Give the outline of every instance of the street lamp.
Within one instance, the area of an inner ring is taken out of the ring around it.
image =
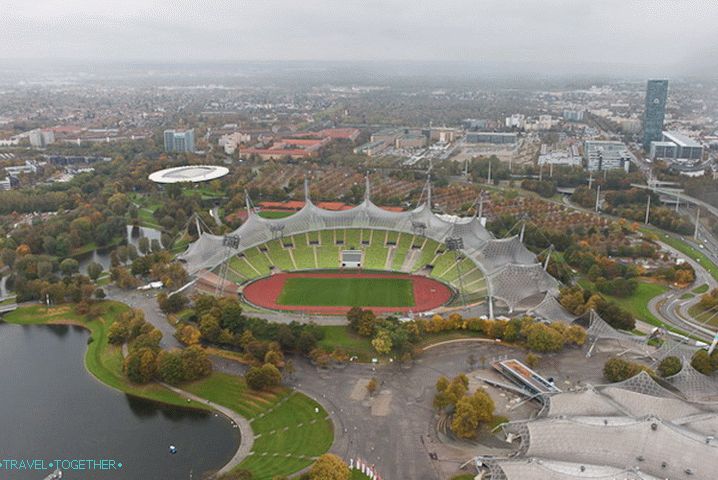
[[[214,294],[223,297],[226,280],[228,268],[228,262],[233,250],[237,250],[239,248],[241,239],[239,235],[225,235],[223,239],[222,243],[225,248],[225,256],[224,261],[221,265],[220,270],[220,282],[217,286]]]

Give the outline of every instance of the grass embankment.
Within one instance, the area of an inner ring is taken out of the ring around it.
[[[652,314],[648,308],[648,304],[651,299],[666,292],[669,288],[661,284],[640,282],[634,294],[629,297],[622,298],[608,295],[604,295],[607,299],[617,304],[622,308],[630,312],[636,318],[650,324],[657,326],[666,326],[663,322]]]
[[[320,306],[407,307],[414,305],[412,280],[406,279],[382,278],[355,278],[349,277],[333,278],[289,277],[286,282],[277,300],[279,305]]]
[[[254,392],[247,388],[244,378],[215,372],[210,377],[181,387],[199,396],[231,409],[248,419],[256,436],[252,454],[238,467],[252,470],[255,480],[269,480],[276,475],[289,475],[309,466],[316,457],[326,452],[333,442],[333,427],[325,410],[309,397],[286,388],[278,388],[271,392]],[[129,307],[117,302],[103,301],[104,310],[98,319],[91,320],[76,313],[72,306],[62,306],[49,308],[39,305],[21,308],[3,317],[7,323],[26,325],[41,324],[60,324],[79,325],[89,330],[92,338],[85,356],[85,364],[88,371],[99,380],[109,386],[132,395],[177,406],[210,409],[201,402],[190,401],[158,384],[140,386],[129,383],[122,372],[123,360],[121,348],[108,344],[107,333],[110,325]]]
[[[251,455],[236,468],[251,470],[254,480],[271,480],[274,476],[289,475],[311,465],[316,457],[328,451],[333,441],[333,426],[326,412],[318,403],[306,396],[286,388],[278,388],[270,392],[254,392],[248,388],[243,378],[215,372],[210,377],[185,386],[186,390],[237,412],[250,421],[255,437]]]
[[[356,356],[360,362],[367,362],[377,355],[371,345],[370,339],[359,335],[351,331],[350,327],[343,325],[337,325],[335,326],[323,326],[319,327],[324,335],[323,339],[318,343],[319,347],[327,351],[332,351],[338,348],[344,351],[350,356]]]
[[[695,304],[688,309],[689,315],[695,320],[700,323],[704,323],[711,326],[718,326],[718,315],[715,309],[710,309],[706,310],[699,304]]]
[[[133,384],[127,380],[123,372],[123,360],[121,348],[109,344],[107,338],[109,327],[118,317],[120,313],[125,311],[130,307],[118,302],[106,301],[102,304],[104,308],[102,313],[97,319],[91,320],[82,315],[77,314],[72,306],[66,305],[49,308],[40,305],[23,307],[5,315],[4,320],[8,323],[25,325],[56,324],[67,324],[80,326],[90,331],[92,340],[89,344],[85,356],[85,365],[88,371],[100,381],[113,388],[132,395],[177,406],[201,408],[205,410],[209,409],[200,403],[190,402],[166,388],[158,384],[138,385]]]

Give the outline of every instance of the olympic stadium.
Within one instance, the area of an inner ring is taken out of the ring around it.
[[[258,216],[247,197],[248,220],[225,237],[204,232],[179,257],[191,275],[220,282],[224,291],[224,277],[232,283],[229,291],[241,293],[248,304],[272,310],[321,313],[339,313],[353,306],[369,307],[380,312],[412,312],[429,311],[442,306],[457,306],[487,302],[491,316],[495,304],[510,311],[523,311],[542,304],[557,293],[558,283],[521,241],[520,235],[497,239],[482,225],[478,216],[455,220],[448,220],[432,212],[431,187],[427,184],[425,200],[412,210],[401,212],[388,211],[374,204],[370,198],[369,180],[362,204],[347,210],[333,211],[320,208],[312,203],[305,183],[305,203],[303,209],[285,218],[271,219]]]

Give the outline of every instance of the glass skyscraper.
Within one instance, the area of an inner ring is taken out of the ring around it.
[[[645,100],[645,107],[643,127],[643,146],[646,151],[650,151],[650,145],[652,141],[660,141],[662,138],[668,89],[668,80],[649,80],[647,84]]]
[[[164,146],[166,152],[194,152],[194,129],[193,129],[183,131],[169,130],[164,130]]]

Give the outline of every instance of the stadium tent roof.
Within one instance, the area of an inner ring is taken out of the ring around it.
[[[431,211],[430,191],[425,203],[410,211],[398,212],[387,211],[372,203],[368,194],[362,203],[351,209],[336,211],[325,210],[314,205],[308,195],[308,188],[305,184],[305,203],[302,209],[290,216],[279,219],[263,218],[256,214],[247,201],[248,220],[229,235],[241,237],[239,247],[232,252],[235,254],[279,237],[327,229],[362,228],[391,230],[424,236],[443,243],[450,238],[460,238],[463,243],[462,253],[473,261],[487,278],[488,290],[490,295],[503,301],[512,309],[520,306],[523,300],[557,290],[558,283],[550,274],[546,273],[534,255],[526,249],[516,237],[505,240],[496,240],[482,225],[476,215],[462,222],[452,222],[442,219]],[[189,274],[195,274],[202,269],[210,269],[220,264],[224,259],[223,237],[202,232],[199,239],[190,245],[179,258],[185,261]]]
[[[641,337],[625,332],[620,331],[611,326],[597,313],[593,310],[590,310],[587,334],[591,342],[587,355],[588,357],[597,343],[604,340],[612,340],[617,342],[621,347],[634,352],[639,353],[643,356],[651,357],[651,353],[654,349],[647,344],[648,336]]]
[[[718,469],[718,442],[699,434],[655,417],[636,418],[624,417],[580,417],[543,419],[507,426],[520,432],[520,452],[526,456],[568,463],[606,466],[622,469],[635,467],[641,471],[659,478],[713,480]]]
[[[509,460],[490,463],[491,480],[575,480],[579,479],[594,480],[660,480],[657,478],[638,471],[612,467],[592,465],[585,465],[532,458]]]
[[[195,183],[213,180],[224,176],[230,171],[226,167],[211,165],[185,165],[156,171],[149,175],[149,180],[154,182],[163,184],[180,183]]]
[[[715,438],[718,431],[718,405],[691,402],[678,396],[661,386],[646,373],[642,372],[626,381],[602,386],[587,386],[581,390],[548,394],[544,398],[544,406],[536,419],[508,423],[503,425],[509,441],[519,439],[518,451],[507,459],[477,457],[487,467],[490,480],[649,479],[713,479],[718,468],[718,442]]]
[[[559,321],[570,324],[575,321],[577,317],[566,310],[553,295],[547,293],[542,301],[534,307],[529,309],[527,313],[537,316],[549,321]]]
[[[682,358],[682,369],[676,374],[666,379],[689,400],[696,402],[701,402],[714,403],[718,402],[718,382],[713,378],[703,374],[696,370],[691,364],[690,358]]]

